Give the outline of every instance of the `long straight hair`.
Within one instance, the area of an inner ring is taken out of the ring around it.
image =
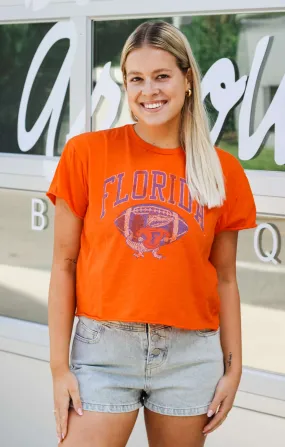
[[[189,43],[185,35],[173,25],[163,21],[148,21],[139,25],[131,34],[126,41],[122,50],[120,64],[125,86],[126,84],[126,71],[125,66],[127,57],[131,51],[147,46],[158,48],[166,51],[175,56],[178,68],[185,74],[190,67],[191,71],[191,85],[192,93],[190,97],[186,96],[181,112],[179,131],[180,144],[185,151],[186,159],[185,177],[192,199],[197,201],[201,205],[211,208],[221,206],[225,198],[225,189],[223,172],[218,155],[211,141],[208,116],[202,99],[201,88],[201,74]],[[137,121],[132,111],[131,112],[133,120]]]

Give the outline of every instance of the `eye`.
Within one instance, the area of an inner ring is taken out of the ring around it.
[[[131,77],[130,82],[138,82],[138,80],[142,80],[142,78],[138,77],[133,77],[135,78],[132,78]],[[158,79],[161,75],[163,78],[161,79],[168,78],[169,78],[169,75],[165,74],[160,74],[159,76],[158,74]]]

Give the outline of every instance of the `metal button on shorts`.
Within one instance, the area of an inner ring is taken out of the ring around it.
[[[160,338],[158,334],[154,334],[152,337],[153,342],[154,341],[158,341]]]
[[[157,348],[153,350],[152,353],[154,355],[159,355],[161,351],[161,350]]]

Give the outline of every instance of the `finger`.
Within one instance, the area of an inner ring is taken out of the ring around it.
[[[79,415],[82,416],[83,414],[82,405],[79,393],[79,388],[70,390],[70,393],[74,408]]]
[[[60,443],[62,438],[61,436],[62,430],[61,432],[61,427],[59,413],[59,409],[57,409],[59,408],[55,409],[55,413],[53,414],[55,414],[56,424],[56,431],[58,443]]]
[[[207,435],[215,430],[223,423],[227,416],[226,415],[223,419],[222,417],[222,421],[221,419],[220,421],[216,426],[211,429],[206,431],[207,432],[203,431],[204,436],[205,435]]]
[[[222,421],[226,418],[229,411],[230,410],[224,410],[222,411],[218,411],[209,424],[208,424],[204,427],[203,431],[204,435],[206,433],[208,434],[211,430],[213,431]]]
[[[204,427],[204,431],[209,430],[216,426],[223,417],[224,416],[220,413],[216,413],[211,419],[211,421]]]
[[[218,408],[223,406],[223,403],[225,399],[225,396],[220,396],[222,395],[217,394],[214,398],[209,407],[207,413],[208,417],[211,417],[216,413]]]
[[[60,425],[61,431],[60,435],[62,440],[66,437],[67,431],[68,416],[69,400],[67,404],[62,405],[62,406],[60,410]]]

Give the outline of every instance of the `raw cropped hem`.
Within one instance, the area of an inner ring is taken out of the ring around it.
[[[164,407],[153,403],[148,400],[144,400],[144,406],[150,410],[164,415],[185,416],[190,416],[199,415],[207,413],[211,402],[207,405],[199,406],[200,407],[186,408],[181,409],[177,408]]]
[[[139,400],[138,402],[130,404],[123,404],[119,405],[107,404],[109,405],[103,404],[95,404],[83,402],[82,403],[81,401],[83,410],[90,411],[106,412],[113,413],[119,413],[130,412],[142,407],[143,405]],[[74,407],[71,401],[70,403],[70,407],[74,408]]]
[[[166,326],[172,326],[177,328],[180,329],[192,330],[192,331],[204,329],[206,327],[215,330],[219,329],[219,323],[218,321],[218,325],[214,325],[206,323],[203,325],[199,324],[199,327],[189,328],[189,326],[180,325],[173,324],[173,322],[157,322],[157,320],[154,321],[152,318],[145,320],[147,319],[141,319],[135,318],[136,322],[129,319],[123,319],[119,317],[105,317],[105,318],[101,320],[96,317],[95,317],[83,312],[76,312],[75,315],[77,317],[84,316],[84,317],[97,320],[98,322],[103,321],[120,321],[124,323],[129,323],[131,324],[135,322],[138,323],[148,324],[152,324]]]

